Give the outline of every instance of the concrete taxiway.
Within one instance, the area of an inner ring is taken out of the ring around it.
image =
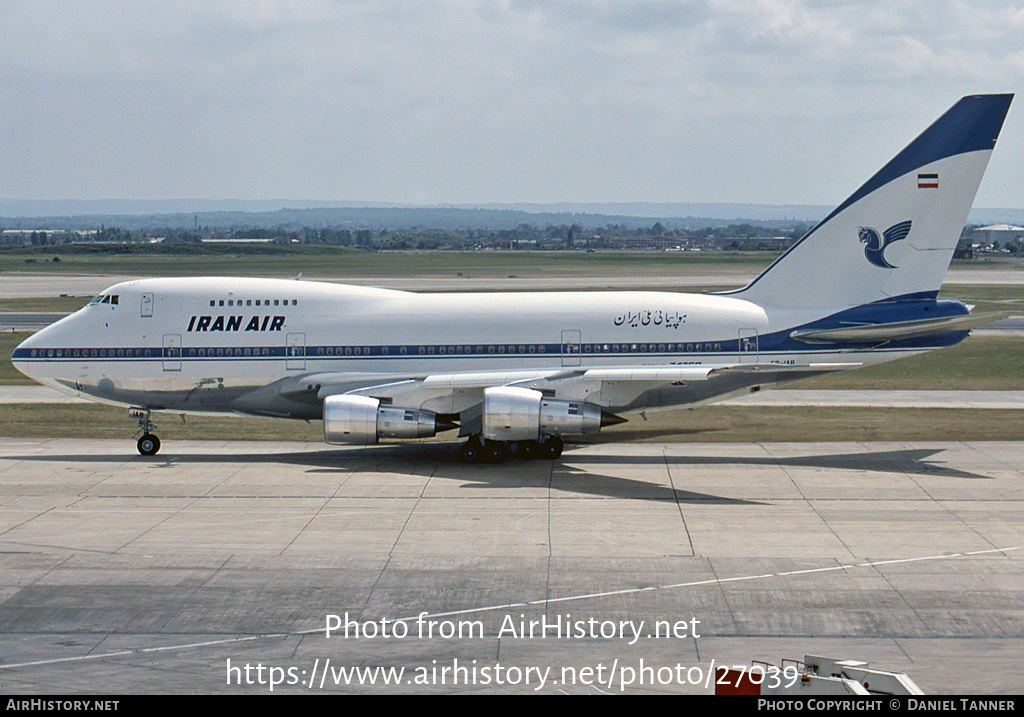
[[[709,693],[706,677],[717,665],[800,658],[807,653],[868,661],[883,669],[905,671],[928,693],[1021,693],[1024,678],[1024,444],[989,442],[778,444],[610,444],[569,447],[558,461],[513,461],[496,467],[456,463],[456,444],[424,443],[341,449],[303,443],[175,442],[153,459],[138,456],[129,440],[0,439],[0,680],[7,693],[264,693],[279,692]],[[341,623],[331,638],[324,636],[331,615]]]

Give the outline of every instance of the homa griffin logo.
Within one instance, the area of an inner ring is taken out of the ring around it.
[[[867,259],[870,263],[881,268],[898,268],[894,265],[889,263],[884,256],[884,252],[892,243],[905,239],[911,231],[912,221],[906,220],[890,227],[880,236],[876,229],[869,227],[858,227],[858,234],[860,242],[866,244],[864,252]]]
[[[188,325],[187,332],[242,331],[243,316],[199,316],[193,315]],[[252,316],[243,331],[281,331],[285,321],[285,316]]]

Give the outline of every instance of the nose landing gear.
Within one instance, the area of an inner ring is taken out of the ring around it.
[[[157,427],[150,419],[150,409],[145,409],[133,408],[129,410],[129,415],[133,418],[137,419],[138,425],[138,429],[133,437],[138,437],[137,446],[139,453],[146,456],[151,456],[156,454],[160,448],[160,440],[153,432]]]

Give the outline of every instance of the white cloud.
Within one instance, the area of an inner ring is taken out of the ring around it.
[[[962,94],[1014,89],[1024,74],[1019,42],[1024,10],[1006,2],[731,0],[588,2],[570,0],[219,2],[69,4],[39,1],[0,5],[0,24],[8,30],[0,48],[0,99],[8,118],[0,127],[2,146],[17,148],[0,196],[279,197],[439,202],[596,200],[834,202]],[[991,202],[1019,201],[1008,194]]]

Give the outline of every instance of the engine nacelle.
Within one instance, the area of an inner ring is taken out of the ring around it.
[[[381,438],[393,438],[408,439],[434,436],[438,429],[435,413],[421,409],[412,409],[380,404],[379,399],[354,395],[334,395],[325,398],[323,404],[323,424],[325,442],[332,444],[374,444]],[[441,429],[452,427],[446,423]]]
[[[540,440],[544,435],[583,434],[599,431],[602,426],[608,424],[600,407],[580,401],[571,401],[548,399],[538,390],[504,386],[484,389],[482,435],[486,440],[513,441]]]

